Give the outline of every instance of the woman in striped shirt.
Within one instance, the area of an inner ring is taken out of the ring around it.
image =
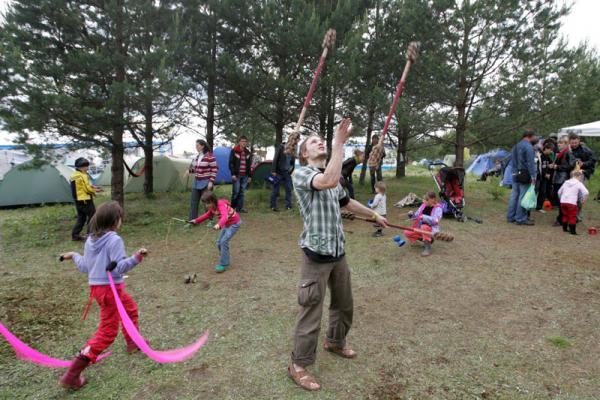
[[[194,175],[194,181],[192,187],[192,192],[189,216],[188,221],[197,218],[198,214],[198,205],[201,197],[205,190],[211,191],[214,185],[217,173],[217,164],[210,145],[205,140],[199,139],[196,142],[196,150],[198,151],[198,155],[194,158],[189,168],[188,173]]]

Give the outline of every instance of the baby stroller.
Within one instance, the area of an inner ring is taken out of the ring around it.
[[[467,216],[462,212],[465,205],[464,192],[464,187],[465,169],[458,167],[448,167],[446,164],[439,162],[430,163],[428,168],[435,183],[438,188],[444,215],[451,215],[460,222],[467,222]],[[437,174],[433,174],[437,169]]]

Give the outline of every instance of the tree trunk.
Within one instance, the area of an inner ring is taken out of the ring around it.
[[[368,113],[366,140],[364,159],[360,173],[359,184],[363,185],[364,184],[367,167],[367,161],[369,157],[370,153],[370,149],[371,135],[373,129],[375,110],[371,109]],[[369,150],[367,153],[367,148]]]
[[[153,192],[153,120],[153,109],[151,100],[147,99],[145,107],[145,116],[144,147],[145,162],[144,179],[144,185],[143,189],[146,197],[150,197]]]
[[[406,163],[407,159],[406,157],[408,137],[409,137],[409,129],[405,127],[401,128],[398,128],[398,139],[397,156],[396,177],[398,178],[406,176]]]
[[[207,109],[206,132],[206,141],[211,148],[214,148],[214,135],[215,113],[216,74],[217,44],[216,24],[213,24],[213,31],[211,37],[211,49],[210,58],[211,56],[210,70],[208,75],[207,100]]]
[[[123,142],[123,136],[124,126],[123,122],[124,116],[124,105],[123,90],[120,89],[115,92],[118,97],[115,102],[115,116],[116,120],[115,127],[113,131],[111,155],[112,155],[111,180],[111,198],[119,203],[124,208],[124,182],[123,157],[124,153]],[[123,24],[123,0],[117,0],[117,13],[115,23],[115,41],[116,53],[120,56],[116,58],[117,64],[115,74],[115,81],[118,85],[122,85],[125,80],[125,70],[124,61],[126,57],[124,49]]]

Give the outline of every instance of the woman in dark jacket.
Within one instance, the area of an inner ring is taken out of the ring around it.
[[[556,157],[555,163],[548,166],[554,170],[554,173],[552,182],[553,186],[552,198],[553,206],[557,207],[559,212],[556,220],[553,226],[561,226],[562,222],[562,214],[560,208],[560,203],[558,193],[558,191],[564,182],[569,179],[571,171],[575,168],[576,160],[571,151],[567,137],[563,136],[558,143],[558,147],[559,151]]]

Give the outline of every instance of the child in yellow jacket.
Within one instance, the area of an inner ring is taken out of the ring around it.
[[[72,241],[83,241],[86,239],[81,236],[81,232],[87,221],[89,230],[89,223],[96,211],[92,197],[101,189],[91,184],[89,176],[87,172],[90,164],[87,159],[81,157],[75,160],[75,171],[70,178],[71,189],[77,213],[77,221],[72,231]]]

